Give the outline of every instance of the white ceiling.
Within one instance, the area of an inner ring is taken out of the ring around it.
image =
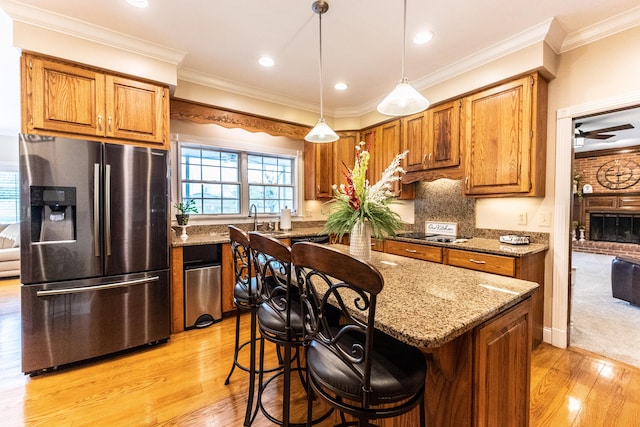
[[[206,84],[229,91],[312,111],[318,111],[320,95],[318,65],[318,16],[311,10],[312,0],[149,0],[149,8],[138,9],[128,5],[125,0],[0,0],[0,6],[10,15],[19,13],[21,19],[43,26],[106,43],[126,36],[132,41],[163,48],[182,59],[178,66],[178,78]],[[640,25],[640,7],[637,0],[486,0],[482,2],[475,0],[426,1],[407,0],[407,23],[406,75],[416,88],[427,95],[430,86],[472,68],[544,39],[559,53],[631,26]],[[328,0],[330,10],[322,17],[323,33],[324,102],[325,114],[332,116],[360,115],[373,110],[375,106],[395,85],[401,77],[402,17],[403,2],[399,0]],[[414,45],[410,40],[420,29],[434,32],[433,41],[424,45]],[[277,63],[272,69],[257,65],[257,59],[264,54],[272,56]],[[349,84],[347,91],[339,92],[332,87],[338,80]]]
[[[574,124],[580,124],[579,129],[586,132],[628,124],[632,125],[633,129],[628,129],[604,133],[613,137],[604,140],[586,139],[585,143],[583,147],[574,147],[575,152],[587,152],[615,148],[620,148],[640,145],[640,107],[636,107],[618,111],[601,114],[595,116],[575,119]]]

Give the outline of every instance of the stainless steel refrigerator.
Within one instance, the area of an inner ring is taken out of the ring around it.
[[[63,365],[147,344],[166,341],[170,334],[168,215],[168,159],[166,151],[142,147],[64,138],[30,135],[20,135],[21,226],[22,371],[33,374]]]

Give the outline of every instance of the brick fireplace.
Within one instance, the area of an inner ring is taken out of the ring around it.
[[[573,218],[574,222],[585,228],[585,242],[573,241],[573,250],[598,254],[640,256],[640,181],[635,183],[640,175],[640,150],[628,152],[590,152],[591,156],[577,154],[574,163],[574,176],[579,175],[578,190],[588,183],[592,188],[592,193],[574,194]],[[615,169],[618,164],[631,167]]]

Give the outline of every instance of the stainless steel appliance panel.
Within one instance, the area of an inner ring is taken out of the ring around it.
[[[66,282],[58,282],[21,287],[22,323],[22,369],[26,374],[166,339],[170,336],[169,303],[169,270]]]
[[[185,270],[185,288],[184,292],[185,304],[185,326],[188,328],[209,326],[214,322],[222,319],[221,300],[221,265],[213,265],[196,268],[192,268]]]
[[[105,144],[104,159],[104,185],[105,201],[104,205],[105,275],[111,275],[169,268],[168,213],[168,160],[166,151],[126,145]]]
[[[26,284],[101,276],[102,272],[102,263],[96,241],[99,237],[99,222],[100,202],[96,203],[100,185],[101,144],[97,142],[35,135],[20,135],[19,148],[21,190],[21,283]],[[74,202],[66,201],[72,190]],[[76,203],[72,206],[59,206],[65,203]]]

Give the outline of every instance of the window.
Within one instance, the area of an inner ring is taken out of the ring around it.
[[[189,147],[181,147],[181,168],[182,200],[194,199],[199,214],[240,214],[240,206],[239,154],[235,153],[213,149]]]
[[[248,170],[249,204],[255,204],[258,212],[263,213],[279,213],[281,209],[293,206],[293,196],[294,192],[293,183],[293,159],[277,157],[256,155],[248,155]]]
[[[239,215],[248,212],[250,204],[255,204],[258,213],[269,214],[278,214],[284,207],[295,208],[295,157],[261,153],[252,153],[221,148],[196,145],[181,144],[179,149],[181,166],[180,177],[181,197],[183,201],[194,199],[199,214],[214,215]]]
[[[19,177],[17,165],[11,164],[10,165],[0,162],[0,223],[14,223],[19,221],[19,200],[20,196],[19,191]]]

